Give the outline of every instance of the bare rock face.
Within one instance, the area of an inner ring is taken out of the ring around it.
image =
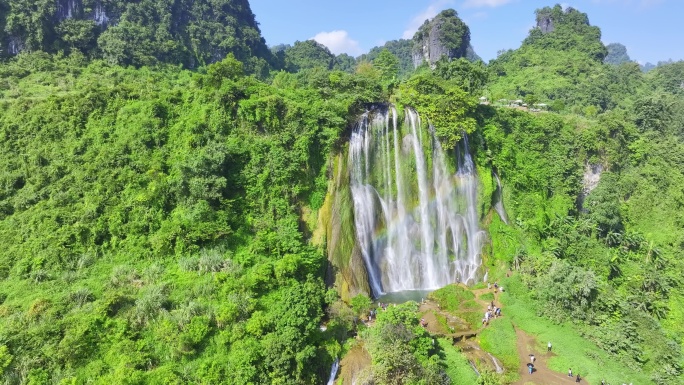
[[[583,194],[587,195],[594,189],[598,186],[599,181],[604,168],[602,164],[591,164],[587,163],[585,166],[585,172],[583,176]]]
[[[110,19],[111,16],[108,15],[106,10],[104,6],[99,1],[95,4],[93,12],[93,19],[98,26],[105,26],[109,23]]]
[[[58,22],[69,19],[75,18],[79,19],[92,20],[99,26],[106,27],[112,17],[113,13],[111,9],[108,11],[102,1],[98,0],[89,3],[88,7],[84,7],[82,0],[57,0],[57,4],[55,17]]]
[[[549,33],[554,31],[555,27],[554,28],[554,23],[551,17],[551,15],[544,15],[542,16],[537,18],[537,28],[538,28],[544,33]]]
[[[591,191],[595,189],[598,185],[605,167],[601,164],[595,164],[585,163],[585,171],[583,175],[583,179],[582,190],[578,198],[578,207],[583,211],[583,205],[584,201]]]
[[[423,62],[428,62],[432,65],[443,56],[452,57],[449,49],[440,42],[441,35],[440,31],[441,23],[436,22],[431,25],[429,32],[420,41],[420,45],[419,49],[414,49],[413,58],[414,66],[416,67],[420,66]]]
[[[20,37],[16,36],[10,36],[7,47],[7,52],[11,55],[16,55],[20,53],[24,48],[24,43],[22,39]]]
[[[75,17],[80,8],[82,10],[82,5],[79,0],[58,0],[57,3],[56,17],[58,21],[69,19]]]
[[[53,14],[49,18],[49,23],[51,23],[53,28],[70,19],[79,20],[91,20],[100,28],[99,32],[103,31],[109,26],[115,25],[117,17],[121,10],[107,9],[102,0],[89,1],[77,0],[56,0]],[[25,50],[45,49],[46,48],[33,47],[29,46],[25,35],[20,31],[7,31],[8,35],[2,36],[0,30],[0,52],[9,55],[16,55]],[[2,20],[0,20],[0,27],[2,24]]]
[[[425,21],[425,22],[416,33],[413,38],[414,47],[412,52],[414,67],[417,67],[426,62],[433,66],[441,58],[445,56],[449,59],[465,57],[470,43],[470,34],[468,26],[459,18],[455,10],[449,8],[437,15],[434,19]]]
[[[545,7],[536,11],[536,28],[540,30],[543,34],[554,32],[558,25],[566,24],[583,25],[589,26],[589,21],[587,15],[578,11],[571,7],[567,7],[564,9],[560,4],[553,7]]]

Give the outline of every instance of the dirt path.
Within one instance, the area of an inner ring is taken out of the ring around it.
[[[450,339],[458,346],[469,361],[477,366],[486,365],[492,370],[500,371],[498,363],[492,355],[482,350],[474,338],[484,328],[479,324],[473,331],[466,321],[443,310],[434,302],[429,300],[425,300],[420,304],[419,311],[420,316],[427,323],[426,328],[430,334]],[[511,385],[566,385],[575,384],[575,378],[570,378],[565,374],[552,371],[547,367],[547,360],[555,354],[547,353],[545,346],[540,351],[534,338],[516,327],[516,343],[521,365],[518,369],[521,379]],[[352,379],[364,368],[370,365],[371,359],[359,343],[341,362],[340,376],[341,384],[350,384]],[[484,294],[491,293],[495,295],[493,301],[496,307],[502,307],[499,297],[500,292],[496,292],[490,288],[472,290],[476,302],[480,305],[482,313],[492,301],[486,301],[480,298]],[[535,354],[534,371],[530,376],[526,365],[530,360],[529,354]],[[583,379],[580,384],[587,385],[588,383]],[[436,316],[443,317],[441,323]],[[367,326],[371,327],[375,322],[370,322]]]
[[[552,371],[547,366],[547,360],[554,355],[545,351],[539,351],[534,338],[530,336],[520,329],[516,328],[517,349],[520,357],[521,365],[519,372],[521,379],[512,385],[526,385],[530,384],[549,385],[559,385],[563,384],[567,385],[575,383],[575,379],[563,374]],[[534,364],[535,371],[530,375],[526,366],[530,359],[529,354],[534,354],[536,358]],[[581,384],[587,385],[586,381],[582,380]]]
[[[552,353],[538,350],[535,338],[529,335],[516,327],[516,343],[521,365],[519,372],[521,379],[511,385],[529,385],[533,384],[537,385],[567,385],[575,383],[575,378],[570,378],[565,374],[556,372],[549,369],[547,365],[547,360],[554,355]],[[494,293],[494,302],[495,306],[501,306],[499,299],[499,291],[495,292],[491,289],[472,290],[478,302],[486,307],[489,303],[480,299],[481,294],[490,293]],[[535,354],[534,371],[531,376],[526,365],[530,360],[529,354]],[[580,384],[588,385],[586,381],[582,380]]]

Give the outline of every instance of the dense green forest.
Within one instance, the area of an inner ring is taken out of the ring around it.
[[[468,40],[451,48],[459,54],[413,69],[410,40],[392,41],[356,60],[308,40],[268,50],[246,0],[178,1],[171,6],[159,1],[0,1],[0,36],[3,59],[0,63],[0,327],[0,377],[5,384],[318,384],[326,381],[333,361],[354,349],[356,337],[364,341],[371,363],[364,375],[368,384],[508,384],[515,376],[483,371],[476,377],[457,349],[420,327],[414,302],[380,313],[372,329],[357,320],[373,306],[368,296],[345,297],[331,277],[326,229],[321,225],[334,192],[352,126],[360,114],[378,102],[414,108],[431,124],[444,147],[452,150],[467,132],[480,178],[480,221],[489,234],[483,266],[508,287],[504,298],[518,327],[541,324],[587,342],[577,353],[615,384],[628,373],[636,384],[672,384],[682,382],[684,367],[684,263],[680,258],[684,243],[684,62],[663,63],[645,74],[618,45],[604,46],[586,14],[557,6],[537,10],[537,25],[518,49],[506,51],[488,64],[475,60]],[[470,302],[469,293],[447,288],[433,296],[447,310]],[[494,173],[500,177],[509,225],[493,213]],[[483,333],[483,347],[489,347],[515,332],[512,325]],[[522,98],[530,107],[544,103],[552,111],[534,112],[507,103]],[[450,26],[468,29],[453,12]],[[491,351],[506,357],[505,343]],[[591,185],[585,178],[599,174],[601,179]],[[515,359],[503,361],[507,370],[516,365]],[[477,104],[483,94],[493,103]]]
[[[247,0],[177,1],[170,5],[166,0],[147,0],[131,2],[116,0],[60,0],[54,1],[14,0],[0,2],[0,55],[11,55],[23,50],[56,53],[80,52],[92,58],[102,58],[113,64],[142,66],[163,63],[181,64],[192,68],[217,61],[232,53],[256,72],[267,71],[271,57],[259,30]]]

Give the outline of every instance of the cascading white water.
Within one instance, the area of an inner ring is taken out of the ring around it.
[[[401,125],[395,108],[391,107],[385,111],[376,111],[364,114],[352,133],[349,147],[350,185],[353,199],[356,235],[368,273],[370,287],[374,295],[396,291],[435,289],[454,282],[472,282],[476,280],[481,260],[480,254],[485,233],[478,228],[477,203],[477,178],[466,138],[460,143],[456,153],[456,172],[449,171],[448,160],[432,129],[425,130],[416,111],[408,109]]]
[[[333,364],[331,370],[329,378],[327,385],[334,385],[335,379],[337,375],[337,373],[339,369],[339,359],[336,359]]]
[[[495,194],[496,198],[496,203],[495,201],[494,207],[500,218],[505,224],[509,224],[507,215],[505,209],[503,205],[503,194],[502,189],[501,182],[497,174],[493,172],[497,185]]]

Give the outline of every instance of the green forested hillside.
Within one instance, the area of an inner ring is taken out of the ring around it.
[[[530,332],[539,324],[559,336],[581,341],[582,348],[572,352],[587,368],[586,380],[595,384],[604,366],[610,383],[624,382],[629,374],[635,383],[670,384],[681,382],[684,369],[684,298],[681,253],[684,248],[684,81],[683,62],[665,64],[644,75],[636,63],[603,64],[607,50],[585,14],[558,6],[537,11],[538,25],[518,50],[507,51],[490,63],[443,59],[412,72],[406,68],[406,40],[372,52],[359,63],[308,40],[267,53],[246,1],[178,2],[169,8],[154,2],[81,1],[69,9],[67,2],[0,2],[0,41],[19,35],[25,51],[0,62],[0,378],[7,384],[318,384],[326,381],[333,359],[362,348],[368,357],[367,383],[445,384],[473,378],[472,369],[457,349],[421,328],[412,303],[384,311],[370,329],[357,319],[371,308],[371,299],[362,295],[342,302],[328,252],[332,240],[321,222],[335,215],[349,222],[352,209],[334,204],[335,188],[346,179],[344,158],[353,121],[375,102],[415,108],[449,151],[467,134],[479,176],[479,220],[488,234],[483,269],[508,288],[503,298],[517,327]],[[485,385],[511,383],[515,374],[482,371],[476,381]],[[550,112],[498,105],[502,98],[549,104]],[[508,225],[494,213],[495,176],[500,177]],[[117,24],[106,29],[89,19],[100,5]],[[515,332],[509,320],[506,327],[485,333],[483,345]],[[471,293],[461,289],[451,296],[464,306],[472,302]],[[476,104],[484,93],[495,105]],[[66,8],[73,17],[55,21]]]
[[[145,0],[132,2],[116,0],[63,0],[51,1],[14,0],[0,2],[0,29],[0,55],[14,55],[22,51],[43,51],[51,53],[79,51],[92,58],[103,58],[112,64],[141,66],[162,63],[182,64],[192,68],[218,61],[231,53],[248,65],[250,71],[259,73],[265,71],[271,59],[248,2],[244,0],[175,1]]]
[[[325,255],[307,242],[326,189],[326,160],[361,103],[382,98],[373,81],[339,72],[316,71],[293,75],[277,73],[270,84],[243,75],[242,64],[231,57],[211,66],[203,76],[167,67],[150,70],[125,69],[97,61],[79,68],[69,58],[58,59],[43,55],[24,55],[1,68],[4,73],[17,73],[24,62],[40,63],[40,68],[11,80],[0,105],[2,140],[2,213],[0,218],[2,319],[0,345],[5,346],[2,373],[9,382],[36,383],[97,379],[97,383],[217,383],[312,382],[325,374],[338,348],[333,335],[318,330],[326,299],[323,278]]]
[[[616,87],[616,83],[625,88],[632,86],[639,71],[633,65],[625,64],[618,68],[600,65],[607,53],[600,39],[601,33],[598,27],[589,25],[588,15],[571,8],[563,10],[560,5],[537,10],[537,27],[532,29],[520,48],[502,52],[489,66],[491,81],[490,89],[492,100],[527,98],[533,101],[555,101],[554,108],[559,111],[566,107],[575,106],[579,109],[591,106],[600,110],[614,107],[617,102],[631,94],[621,89],[607,90],[608,86]]]
[[[631,60],[628,54],[625,46],[619,43],[613,43],[606,45],[607,53],[603,63],[617,65],[625,63],[632,61]]]

